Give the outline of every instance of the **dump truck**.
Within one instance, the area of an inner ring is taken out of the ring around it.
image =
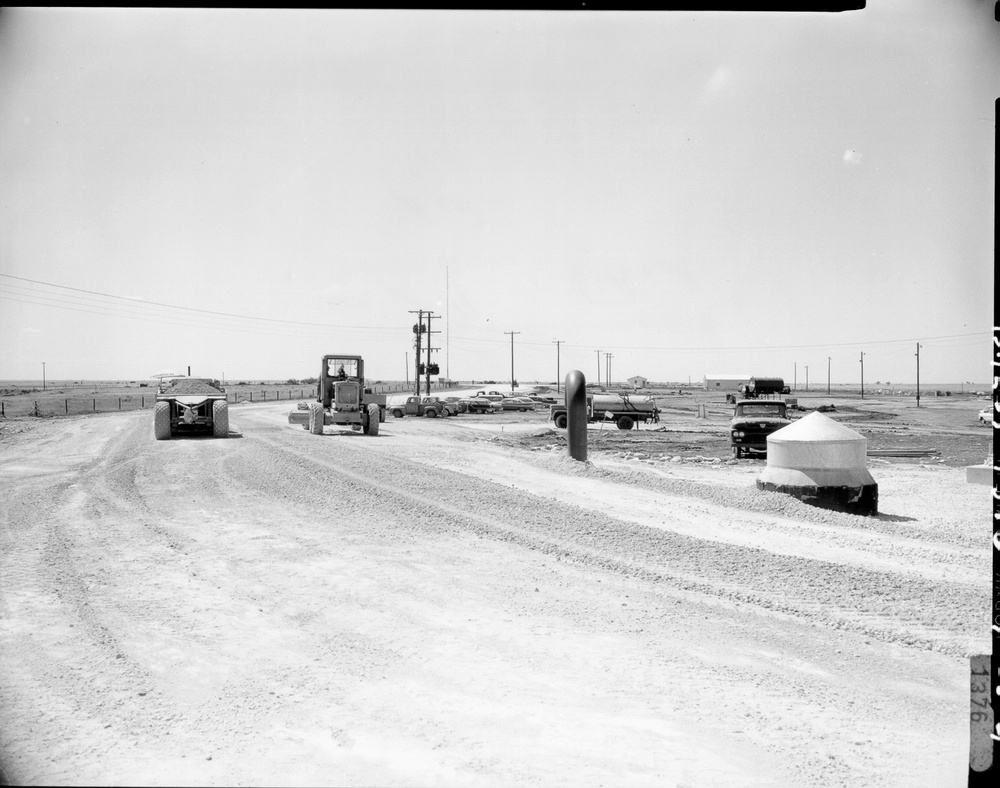
[[[366,386],[364,375],[364,361],[360,355],[323,355],[320,374],[317,384],[317,396],[315,401],[300,404],[288,415],[289,424],[298,424],[313,434],[322,434],[325,425],[348,426],[369,435],[378,435],[379,424],[385,421],[386,397],[381,394],[375,394],[371,388]]]
[[[224,389],[217,380],[178,376],[174,377],[161,377],[158,384],[154,407],[154,436],[156,440],[164,440],[180,434],[210,434],[215,437],[224,438],[229,435],[229,422],[227,396]]]
[[[619,430],[630,430],[639,423],[658,423],[660,410],[656,407],[654,399],[650,396],[634,397],[627,394],[591,394],[586,396],[586,409],[588,422],[614,421]],[[556,427],[563,429],[568,426],[568,413],[565,403],[550,405],[550,420],[554,422]]]

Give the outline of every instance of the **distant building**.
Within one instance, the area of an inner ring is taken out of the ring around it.
[[[642,376],[633,376],[627,379],[628,384],[634,389],[644,388],[647,385],[648,379]]]
[[[745,384],[749,382],[751,376],[747,374],[711,374],[705,376],[705,389],[708,391],[736,391],[741,384]]]

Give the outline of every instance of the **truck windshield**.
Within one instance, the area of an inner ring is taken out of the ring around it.
[[[335,378],[340,377],[357,377],[357,359],[338,359],[334,358],[328,360],[327,371],[328,376]]]
[[[762,404],[749,404],[741,406],[740,411],[742,415],[749,416],[785,416],[784,408],[779,405],[773,404]]]

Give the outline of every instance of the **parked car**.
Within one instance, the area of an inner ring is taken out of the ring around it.
[[[445,417],[457,415],[459,412],[457,403],[449,402],[438,397],[434,396],[427,396],[422,399],[422,403],[425,408],[432,407],[440,408],[441,415]]]
[[[500,402],[501,409],[505,411],[511,410],[523,412],[534,410],[535,403],[527,397],[515,396],[504,396]]]
[[[444,402],[450,405],[454,405],[457,409],[457,413],[464,413],[468,411],[468,398],[464,398],[456,396],[449,396],[444,398]]]
[[[466,405],[469,413],[495,413],[502,409],[498,401],[492,400],[485,397],[474,396],[466,399]]]
[[[985,424],[991,425],[993,421],[993,412],[992,408],[985,408],[979,412],[978,417],[979,422]]]

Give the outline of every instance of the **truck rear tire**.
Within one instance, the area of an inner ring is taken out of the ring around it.
[[[398,409],[394,409],[392,412],[393,417],[396,418],[403,418],[404,414],[402,410]]]
[[[213,436],[217,438],[224,438],[228,437],[229,431],[228,402],[216,400],[213,404]]]
[[[380,410],[378,404],[374,403],[370,403],[367,408],[367,416],[363,424],[363,430],[365,434],[374,436],[378,435],[379,429],[379,414]]]
[[[161,401],[155,404],[154,413],[154,436],[156,440],[162,440],[170,438],[171,434],[170,423],[170,403]]]
[[[555,417],[554,422],[556,427],[560,429],[566,429],[568,425],[568,418],[567,414],[560,414]]]
[[[625,416],[623,415],[618,418],[616,423],[619,430],[623,430],[624,431],[632,429],[634,424],[634,420],[629,416]]]
[[[309,407],[309,430],[311,434],[320,435],[323,433],[324,419],[323,405],[318,402],[312,402]]]

